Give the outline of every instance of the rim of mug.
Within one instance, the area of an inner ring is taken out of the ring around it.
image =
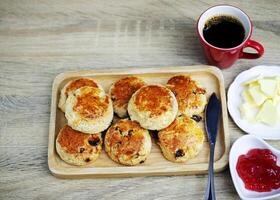
[[[232,5],[226,4],[219,4],[210,7],[201,13],[201,14],[198,19],[196,23],[196,30],[199,37],[202,42],[207,45],[215,49],[225,51],[231,51],[237,49],[238,49],[244,45],[250,38],[252,34],[253,27],[252,22],[250,18],[243,10],[238,7]],[[222,48],[214,46],[207,42],[204,38],[199,32],[199,29],[198,24],[203,14],[209,10],[215,7],[219,7],[222,6],[227,6],[235,8],[239,10],[245,15],[248,17],[250,28],[249,32],[246,38],[242,43],[235,47],[229,48]]]

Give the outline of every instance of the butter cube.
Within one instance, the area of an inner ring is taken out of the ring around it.
[[[256,105],[259,106],[264,103],[264,102],[267,98],[267,96],[263,94],[261,90],[260,91],[260,86],[251,86],[253,87],[249,87],[248,91],[251,96],[253,99]]]
[[[266,95],[270,97],[274,97],[276,95],[277,89],[277,81],[276,79],[268,78],[264,78],[266,79],[261,79],[257,82],[259,82],[261,91],[266,94]]]
[[[273,105],[276,105],[280,103],[280,96],[276,94],[272,99],[273,103]]]
[[[242,96],[245,101],[246,102],[250,104],[250,106],[255,107],[257,106],[252,97],[247,90],[245,90],[242,92]]]
[[[248,103],[246,102],[242,104],[241,104],[239,108],[240,110],[241,117],[252,123],[255,123],[256,121],[255,117],[256,115],[255,109]]]
[[[277,94],[280,95],[280,77],[276,77],[277,83]]]
[[[250,80],[243,83],[242,86],[254,85],[259,82],[257,81],[261,79],[262,79],[263,76],[261,75],[258,76]]]
[[[270,125],[274,126],[279,120],[279,115],[277,111],[278,110],[276,106],[274,106],[272,101],[271,100],[267,100],[262,106],[257,115],[256,118],[259,121],[267,124]]]

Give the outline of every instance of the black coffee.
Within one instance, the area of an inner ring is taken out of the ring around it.
[[[230,16],[217,16],[210,18],[206,23],[203,30],[203,35],[206,41],[212,45],[221,48],[230,48],[235,47],[242,43],[244,39],[245,35],[245,30],[242,24],[239,20],[234,17]]]

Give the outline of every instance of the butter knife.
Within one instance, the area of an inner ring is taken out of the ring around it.
[[[216,140],[217,133],[218,129],[218,124],[220,116],[221,108],[221,104],[215,93],[212,93],[212,94],[209,99],[209,101],[206,107],[206,115],[205,120],[206,130],[210,147],[210,155],[208,173],[208,182],[206,191],[205,196],[205,200],[216,200],[215,196],[214,177],[214,172],[213,168],[214,158],[214,151]]]

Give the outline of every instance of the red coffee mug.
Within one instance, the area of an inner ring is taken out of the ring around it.
[[[250,18],[243,11],[236,7],[228,5],[219,5],[210,8],[203,13],[202,13],[197,22],[197,33],[204,50],[205,55],[209,63],[213,65],[217,66],[221,68],[227,68],[231,66],[237,59],[241,58],[248,59],[255,59],[260,57],[264,54],[264,50],[263,46],[259,43],[250,39],[252,32],[253,27]],[[245,38],[243,42],[239,45],[235,47],[231,48],[222,48],[216,47],[207,42],[204,38],[203,33],[203,29],[206,22],[211,18],[215,16],[220,16],[223,15],[227,15],[232,16],[238,19],[242,24],[245,30]],[[247,53],[243,51],[245,47],[250,47],[256,50],[258,53]]]

